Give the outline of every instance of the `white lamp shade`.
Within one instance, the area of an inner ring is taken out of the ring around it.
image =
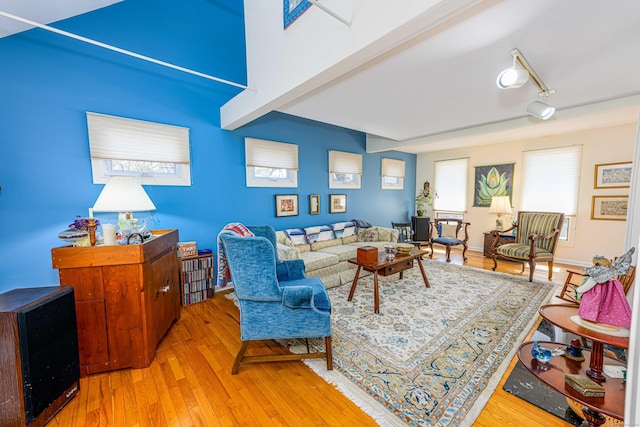
[[[488,213],[499,214],[511,214],[512,212],[510,200],[509,196],[497,196],[492,198],[491,204]]]
[[[122,212],[145,211],[156,210],[155,206],[139,182],[134,177],[114,176],[109,178],[92,209],[97,212]]]
[[[527,82],[529,78],[529,74],[526,70],[521,68],[513,67],[506,69],[499,74],[496,80],[497,86],[502,89],[519,88]]]
[[[532,115],[542,120],[546,120],[552,117],[555,113],[555,107],[540,101],[533,101],[527,108],[527,112]]]

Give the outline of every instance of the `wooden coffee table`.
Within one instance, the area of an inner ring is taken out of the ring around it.
[[[379,313],[378,275],[385,276],[400,273],[399,279],[403,279],[403,271],[412,268],[414,264],[414,260],[416,260],[421,272],[426,287],[429,288],[430,286],[422,264],[421,257],[428,254],[427,250],[415,249],[407,253],[398,252],[393,259],[387,258],[387,254],[383,252],[379,253],[377,262],[368,264],[358,262],[357,258],[352,258],[347,261],[358,266],[349,295],[348,301],[352,300],[360,273],[363,268],[367,271],[374,273],[374,313]]]

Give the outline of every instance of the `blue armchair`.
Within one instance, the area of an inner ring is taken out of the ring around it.
[[[274,228],[270,226],[246,226],[256,236],[267,238],[270,242],[275,250],[274,252],[276,265],[276,274],[279,281],[285,281],[305,278],[305,270],[304,261],[300,259],[292,260],[280,261],[277,250],[277,246],[276,233]]]
[[[231,374],[236,374],[241,364],[257,363],[287,360],[299,360],[307,358],[326,358],[328,371],[332,369],[331,324],[331,306],[329,297],[323,284],[317,277],[307,278],[296,276],[294,265],[288,272],[294,277],[287,280],[278,280],[276,271],[277,257],[274,245],[275,240],[260,236],[244,237],[225,234],[221,238],[240,308],[240,325],[242,345],[236,357]],[[296,354],[245,356],[249,341],[276,339],[310,338],[313,337],[325,337],[325,352]]]

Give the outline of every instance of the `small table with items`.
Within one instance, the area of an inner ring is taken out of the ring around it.
[[[389,258],[385,252],[379,254],[376,262],[372,263],[360,263],[357,258],[352,258],[347,261],[358,266],[349,295],[348,301],[352,300],[360,273],[362,268],[374,274],[374,313],[379,313],[379,303],[378,280],[378,275],[386,276],[397,273],[400,273],[400,279],[402,279],[403,271],[413,267],[415,259],[419,267],[425,284],[428,289],[430,286],[422,264],[421,257],[428,254],[426,250],[414,249],[407,253],[400,252],[393,258]]]
[[[543,318],[559,328],[592,341],[592,350],[582,350],[585,361],[578,361],[562,356],[553,357],[549,362],[545,364],[539,362],[530,354],[534,343],[530,342],[523,343],[519,348],[517,354],[520,361],[526,369],[540,380],[561,394],[583,405],[582,412],[588,426],[593,427],[603,425],[606,420],[605,415],[618,420],[624,419],[625,384],[624,379],[607,377],[603,373],[603,365],[605,361],[607,365],[624,366],[622,362],[609,358],[605,358],[603,352],[605,344],[627,350],[629,343],[629,338],[595,331],[579,324],[574,321],[578,313],[578,306],[570,304],[551,304],[540,307],[539,312]],[[589,377],[605,389],[605,395],[601,397],[587,397],[565,383],[566,374],[581,374]],[[567,344],[552,342],[539,342],[542,346],[551,349],[558,347],[566,347]]]

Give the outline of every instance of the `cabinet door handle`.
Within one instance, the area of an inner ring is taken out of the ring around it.
[[[168,293],[170,289],[170,285],[167,284],[162,288],[156,292],[156,298],[162,293]]]

